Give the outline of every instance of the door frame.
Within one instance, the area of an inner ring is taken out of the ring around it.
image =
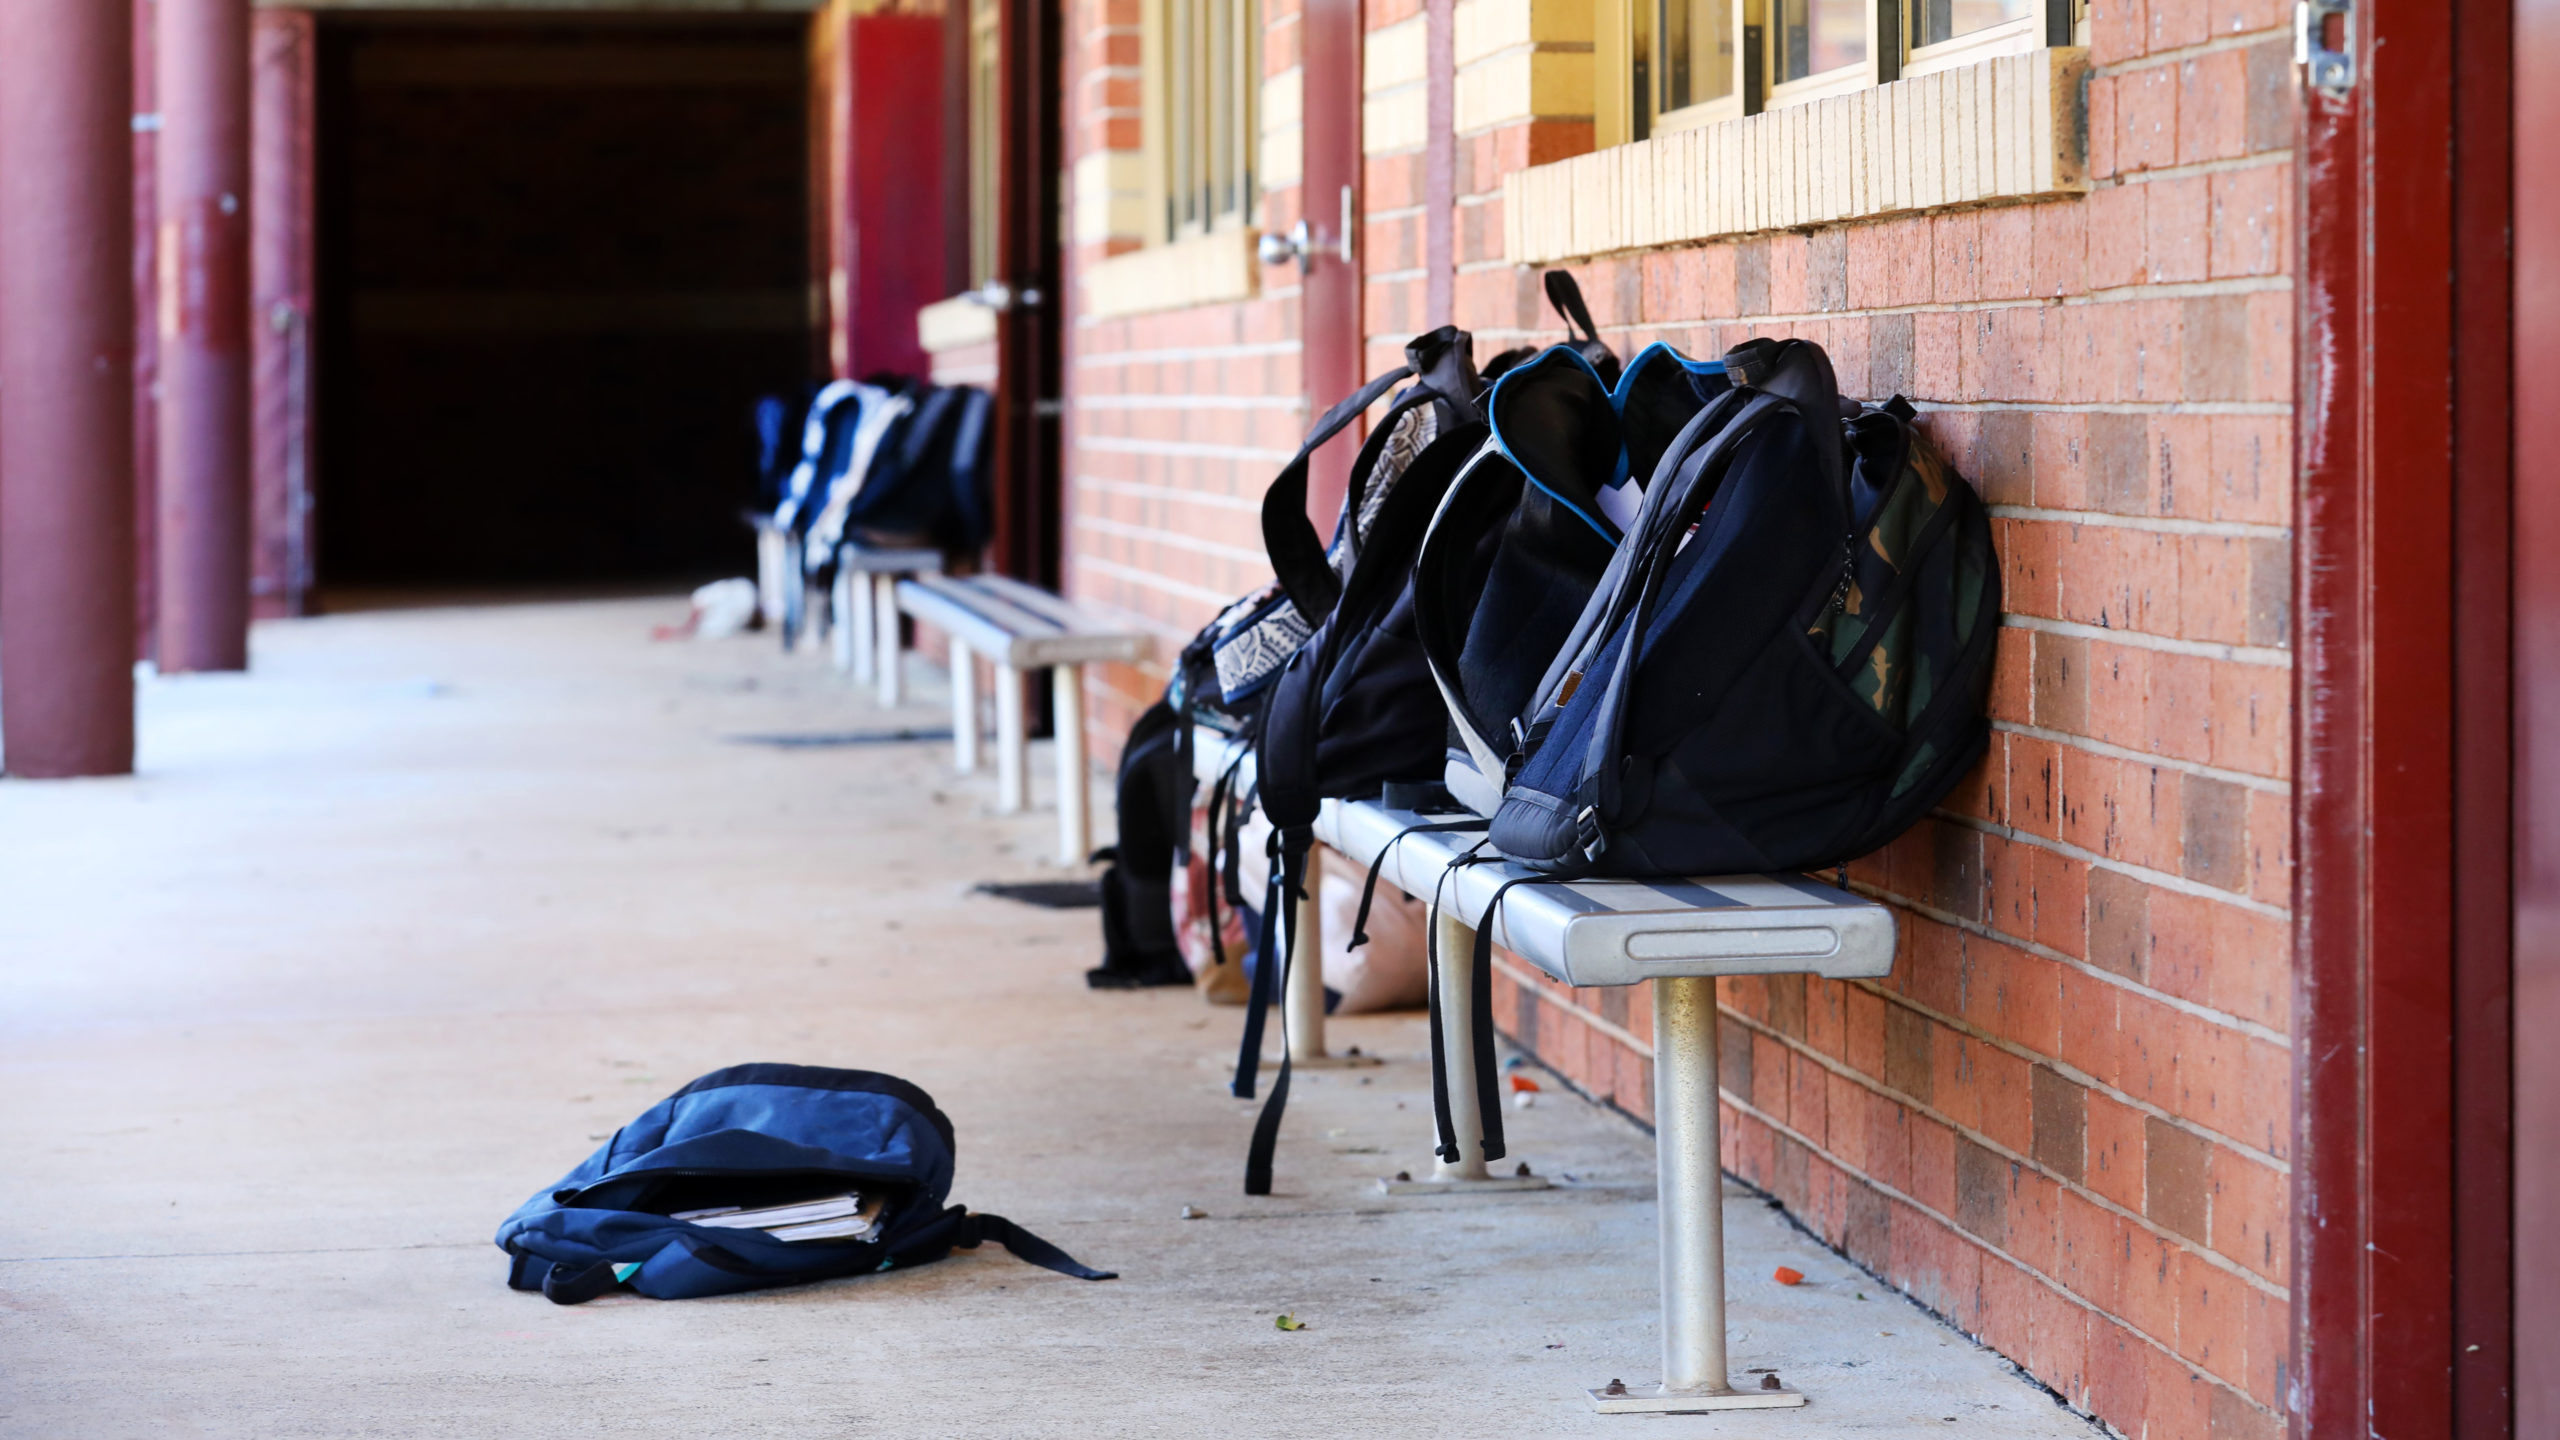
[[[2510,828],[2508,267],[2508,0],[2356,0],[2343,26],[2357,76],[2340,96],[2305,85],[2298,164],[2296,674],[2295,1081],[2290,1421],[2295,1436],[2488,1437],[2517,1433],[2510,1414],[2509,1121]]]

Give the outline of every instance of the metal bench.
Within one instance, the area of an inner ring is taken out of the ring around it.
[[[1150,635],[1117,625],[1036,586],[1000,576],[953,577],[929,573],[895,582],[896,609],[944,632],[949,640],[955,767],[964,774],[975,770],[979,736],[974,658],[983,657],[994,665],[999,813],[1017,813],[1027,805],[1024,676],[1030,670],[1051,669],[1058,787],[1061,862],[1081,865],[1090,850],[1089,795],[1082,703],[1082,667],[1087,663],[1142,661],[1152,648]]]
[[[830,598],[834,663],[859,683],[876,683],[880,704],[894,707],[903,701],[899,614],[893,587],[899,579],[922,574],[938,574],[944,566],[941,552],[932,549],[875,547],[849,541],[841,547]]]
[[[1602,1412],[1682,1412],[1800,1406],[1805,1396],[1793,1389],[1734,1388],[1726,1354],[1715,982],[1719,976],[1802,973],[1831,978],[1872,978],[1889,974],[1897,940],[1889,909],[1803,875],[1773,874],[1670,880],[1539,881],[1510,890],[1492,920],[1495,941],[1553,978],[1579,987],[1646,983],[1652,986],[1655,1114],[1662,1269],[1663,1377],[1659,1384],[1589,1391]],[[1364,867],[1391,847],[1379,878],[1420,899],[1440,898],[1435,950],[1453,1127],[1464,1161],[1435,1161],[1432,1180],[1401,1188],[1452,1190],[1526,1187],[1486,1172],[1467,1018],[1473,1005],[1472,925],[1502,883],[1532,873],[1505,862],[1448,867],[1483,838],[1483,830],[1397,835],[1411,826],[1457,818],[1389,809],[1377,803],[1328,801],[1315,827],[1317,838]],[[1322,1055],[1322,992],[1313,898],[1291,907],[1291,983],[1283,999],[1294,1065],[1303,1039]],[[1223,768],[1234,743],[1204,729],[1195,746],[1203,768]]]

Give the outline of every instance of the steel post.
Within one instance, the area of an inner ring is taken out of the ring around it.
[[[1657,1148],[1663,1375],[1659,1385],[1632,1387],[1617,1383],[1588,1392],[1602,1412],[1685,1412],[1721,1409],[1794,1407],[1804,1403],[1803,1394],[1768,1377],[1761,1387],[1737,1391],[1730,1382],[1727,1349],[1717,1058],[1717,982],[1712,976],[1654,978],[1654,1112]]]
[[[1060,830],[1060,862],[1068,866],[1083,866],[1090,851],[1089,790],[1083,720],[1082,667],[1074,664],[1060,664],[1051,671],[1054,748],[1057,773],[1057,806]]]
[[[1320,886],[1311,854],[1304,898],[1282,899],[1287,908],[1289,958],[1284,1003],[1288,1049],[1293,1064],[1303,1066],[1326,1060],[1327,1052],[1319,897]]]
[[[158,316],[161,380],[159,452],[159,665],[165,672],[245,669],[250,605],[250,419],[249,272],[250,12],[247,0],[161,0],[156,58],[161,120],[158,148]]]
[[[1439,1024],[1452,1131],[1461,1156],[1460,1161],[1435,1160],[1435,1180],[1486,1180],[1490,1178],[1482,1152],[1483,1127],[1470,1022],[1474,988],[1471,962],[1475,931],[1447,907],[1435,910],[1432,961],[1440,998]]]
[[[0,7],[0,724],[8,773],[28,778],[115,774],[132,770],[135,587],[131,247],[131,9],[99,0],[13,0]]]

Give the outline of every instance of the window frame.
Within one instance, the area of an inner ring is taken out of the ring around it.
[[[1816,101],[1904,78],[1958,68],[1978,61],[2045,48],[2087,44],[2087,0],[2034,0],[2029,15],[1930,46],[1913,44],[1920,0],[1866,0],[1869,45],[1865,60],[1791,81],[1776,82],[1783,39],[1772,19],[1773,0],[1599,0],[1595,20],[1595,62],[1604,81],[1595,93],[1595,145],[1605,148],[1701,125]],[[1637,62],[1657,48],[1645,20],[1669,4],[1730,7],[1736,37],[1733,85],[1726,96],[1666,113],[1653,111],[1639,86],[1660,90],[1650,69],[1640,82]]]
[[[1263,42],[1260,0],[1144,0],[1142,19],[1142,141],[1146,181],[1147,245],[1159,245],[1255,227],[1261,215],[1259,136]]]

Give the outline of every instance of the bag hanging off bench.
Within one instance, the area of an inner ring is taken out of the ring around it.
[[[1282,911],[1294,918],[1305,895],[1314,820],[1323,799],[1372,795],[1388,782],[1428,780],[1439,766],[1447,720],[1413,629],[1412,558],[1452,476],[1483,439],[1470,335],[1444,326],[1408,343],[1405,364],[1338,404],[1265,494],[1262,515],[1267,553],[1296,613],[1313,628],[1271,684],[1255,742],[1263,811],[1275,827],[1272,880],[1263,911],[1259,957],[1232,1093],[1253,1096],[1264,1020],[1298,947],[1278,939]],[[1306,460],[1318,444],[1410,377],[1415,383],[1396,394],[1354,461],[1333,544],[1321,548],[1305,515]],[[1268,1194],[1272,1155],[1290,1081],[1286,1053],[1248,1151],[1246,1193]]]
[[[1756,872],[1825,867],[1871,851],[1905,830],[1972,768],[1988,740],[1985,705],[2002,598],[1985,508],[1912,421],[1916,412],[1900,397],[1876,407],[1842,403],[1827,356],[1811,342],[1752,340],[1725,357],[1737,389],[1712,426],[1693,429],[1664,458],[1625,548],[1576,631],[1585,638],[1547,690],[1490,833],[1502,855],[1552,874],[1638,877]]]
[[[746,1064],[706,1074],[645,1111],[561,1180],[534,1195],[501,1225],[495,1241],[511,1258],[509,1285],[571,1305],[621,1286],[656,1299],[696,1298],[925,1264],[993,1239],[1027,1262],[1083,1279],[1113,1279],[1002,1218],[946,1205],[956,1154],[952,1124],[921,1089],[903,1080],[870,1072],[780,1064]],[[863,1238],[785,1240],[754,1228],[723,1228],[673,1218],[674,1213],[787,1204],[850,1192],[881,1199],[875,1222]]]

